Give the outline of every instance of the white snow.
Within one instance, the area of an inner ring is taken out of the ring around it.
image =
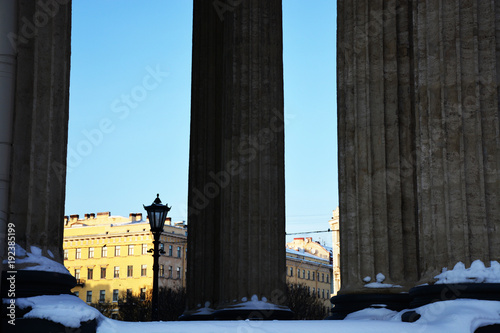
[[[32,266],[28,266],[23,268],[23,270],[27,270],[46,271],[59,273],[66,274],[70,274],[64,265],[61,264],[42,255],[42,250],[35,246],[31,246],[30,249],[31,252],[28,252],[19,245],[17,243],[15,247],[16,257],[15,264],[32,264]],[[48,254],[53,257],[53,254],[48,250]],[[4,260],[3,263],[7,265],[7,260]]]
[[[243,297],[242,299],[242,303],[236,304],[228,308],[235,309],[244,309],[265,310],[271,310],[284,309],[284,307],[280,306],[270,303],[267,302],[267,298],[263,297],[262,296],[262,300],[259,300],[258,296],[254,294],[249,302],[247,297]]]
[[[104,317],[99,311],[94,308],[87,305],[87,304],[77,297],[72,295],[58,295],[52,296],[46,295],[27,298],[22,298],[16,299],[16,304],[19,308],[24,309],[29,307],[33,309],[25,314],[23,318],[36,318],[47,319],[65,326],[75,328],[79,327],[81,322],[96,319],[102,320]],[[9,299],[4,299],[4,303],[9,301]]]
[[[479,327],[494,324],[500,324],[500,302],[463,299],[433,303],[414,310],[422,316],[415,323],[407,323],[401,322],[401,315],[408,310],[397,312],[382,308],[370,308],[350,314],[345,320],[339,321],[322,320],[312,321],[207,321],[181,322],[128,322],[113,320],[105,317],[77,297],[69,295],[59,295],[57,296],[43,296],[21,299],[17,299],[17,305],[23,308],[29,307],[33,309],[24,316],[28,318],[41,318],[51,320],[69,327],[78,327],[80,322],[97,319],[98,325],[97,333],[175,332],[218,333],[234,332],[249,333],[272,333],[276,332],[301,333],[310,331],[317,332],[358,333],[371,332],[375,333],[412,333],[423,332],[430,333],[439,332],[468,333],[473,332]],[[249,302],[260,302],[254,298]],[[205,304],[207,308],[211,304]]]
[[[490,261],[490,267],[485,267],[484,263],[480,260],[475,260],[467,270],[462,262],[457,263],[452,270],[447,270],[447,268],[443,268],[442,273],[434,277],[438,280],[435,284],[467,283],[500,283],[500,263],[496,261]]]
[[[376,276],[376,282],[368,283],[363,286],[366,288],[400,288],[403,286],[384,283],[382,283],[385,279],[385,275],[381,274],[383,273],[378,273]],[[368,276],[363,279],[364,282],[368,282],[372,279]]]

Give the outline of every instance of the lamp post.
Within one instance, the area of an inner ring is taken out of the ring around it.
[[[151,231],[154,237],[153,245],[154,243],[153,256],[154,260],[153,265],[153,280],[152,303],[152,321],[159,321],[158,296],[159,255],[159,250],[160,236],[163,230],[168,211],[172,208],[167,205],[162,205],[158,193],[157,197],[150,206],[143,206],[147,212],[149,220]]]

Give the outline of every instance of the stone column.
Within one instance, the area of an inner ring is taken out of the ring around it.
[[[12,148],[9,211],[8,222],[14,225],[14,233],[16,244],[16,258],[14,266],[4,265],[3,271],[17,271],[17,287],[16,298],[43,294],[69,292],[68,286],[75,280],[68,274],[61,274],[55,278],[54,272],[64,271],[62,251],[67,139],[70,61],[71,3],[54,2],[49,6],[42,2],[26,1],[17,1],[17,31],[13,31],[7,36],[16,50],[17,58],[14,115],[12,130]]]
[[[277,0],[237,1],[221,7],[216,2],[194,1],[192,99],[188,239],[188,309],[184,318],[202,318],[202,314],[212,314],[216,318],[245,318],[256,316],[266,319],[285,318],[292,313],[282,305],[285,299],[284,150],[282,37],[281,1]],[[251,307],[242,310],[242,302]]]
[[[498,231],[500,224],[500,127],[499,123],[500,3],[492,1],[376,1],[367,1],[339,2],[338,59],[338,83],[340,194],[340,213],[342,294],[361,294],[367,292],[361,279],[380,272],[387,277],[384,283],[402,285],[400,289],[377,290],[384,292],[405,291],[418,284],[435,282],[434,278],[444,267],[451,268],[460,261],[467,265],[478,258],[487,264],[491,260],[498,260],[500,253],[500,237]],[[442,290],[434,286],[416,288],[411,292],[423,302],[438,298]]]
[[[408,290],[418,280],[417,249],[414,170],[413,117],[414,112],[411,91],[409,39],[410,19],[408,8],[398,1],[370,0],[353,1],[338,1],[338,56],[337,60],[338,84],[340,218],[342,294],[363,293],[398,293]],[[385,276],[383,283],[397,285],[402,288],[372,289],[364,287],[369,277],[373,283],[380,272]]]
[[[479,259],[489,266],[489,260],[498,260],[500,256],[500,167],[499,89],[500,59],[500,4],[496,1],[417,1],[413,7],[415,27],[414,37],[416,126],[417,185],[418,197],[420,283],[435,282],[434,277],[445,267],[452,268],[460,260],[468,267],[473,260]]]

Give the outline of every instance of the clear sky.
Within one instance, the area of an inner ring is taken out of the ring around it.
[[[128,216],[131,212],[145,212],[141,204],[150,204],[158,192],[163,202],[173,207],[169,214],[174,221],[187,220],[187,201],[190,100],[192,20],[192,1],[188,0],[73,0],[72,51],[68,156],[68,167],[65,215],[111,211],[112,215]],[[336,0],[283,0],[284,62],[284,79],[286,126],[285,131],[286,211],[288,233],[329,229],[328,221],[338,204],[337,147],[335,52],[336,36]],[[331,244],[331,233],[310,234],[315,239]]]

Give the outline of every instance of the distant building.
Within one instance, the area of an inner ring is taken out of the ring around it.
[[[332,255],[333,277],[333,294],[336,295],[339,290],[341,286],[340,267],[340,245],[339,222],[339,208],[337,207],[333,212],[331,221],[329,221],[330,229],[332,232]]]
[[[79,219],[78,215],[65,216],[64,239],[64,263],[66,267],[77,279],[78,285],[71,290],[87,303],[94,303],[106,301],[117,302],[119,297],[128,291],[138,295],[152,289],[153,281],[153,256],[147,251],[153,248],[153,238],[148,220],[143,220],[140,213],[132,213],[128,218],[117,216],[110,216],[109,212],[93,214],[85,214],[85,219]],[[168,217],[160,241],[164,252],[159,259],[159,287],[186,287],[186,244],[187,228],[183,222],[172,224]]]
[[[329,250],[318,242],[313,241],[311,237],[305,238],[296,238],[291,242],[286,243],[287,282],[295,284],[302,284],[309,288],[310,293],[322,299],[325,306],[331,307],[330,299],[332,291],[332,267],[330,262],[331,258],[331,254]]]

